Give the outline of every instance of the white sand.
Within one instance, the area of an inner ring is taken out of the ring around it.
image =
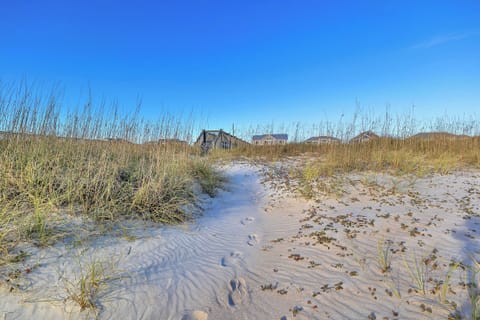
[[[204,203],[205,214],[193,223],[176,227],[147,228],[136,231],[137,239],[129,241],[121,238],[104,237],[84,246],[63,245],[42,249],[30,248],[32,254],[20,268],[20,276],[15,281],[21,287],[10,293],[7,285],[0,286],[0,315],[7,319],[77,319],[97,317],[105,319],[290,319],[294,317],[300,319],[407,319],[446,319],[455,309],[449,304],[440,302],[438,290],[432,294],[436,281],[443,281],[448,271],[449,260],[453,258],[469,265],[479,250],[478,231],[480,199],[479,173],[469,172],[400,181],[386,175],[350,176],[345,178],[343,197],[321,196],[311,201],[297,199],[288,193],[272,191],[267,184],[262,184],[258,168],[245,164],[235,164],[226,169],[230,181],[227,191],[222,191],[217,198]],[[98,313],[81,309],[68,298],[67,287],[92,260],[106,262],[110,278],[100,293]],[[452,273],[447,300],[456,301],[459,311],[467,315],[470,311],[465,280],[466,271],[459,269]],[[426,271],[426,295],[416,291],[407,266],[426,257],[433,252]],[[378,262],[377,244],[390,240],[391,270],[382,274]]]

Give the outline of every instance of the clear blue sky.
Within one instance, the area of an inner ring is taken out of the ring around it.
[[[478,115],[480,111],[480,1],[289,1],[285,0],[199,1],[66,1],[0,0],[0,80],[11,81],[27,80],[45,84],[61,83],[64,89],[66,105],[80,104],[90,86],[97,97],[115,98],[126,108],[134,109],[136,98],[141,97],[143,102],[142,113],[147,118],[157,118],[164,112],[187,114],[192,111],[207,120],[211,128],[230,128],[233,122],[240,128],[250,124],[289,123],[295,121],[310,124],[322,121],[337,121],[343,113],[346,118],[355,111],[357,102],[365,110],[383,112],[388,104],[392,113],[401,113],[415,105],[417,117]]]

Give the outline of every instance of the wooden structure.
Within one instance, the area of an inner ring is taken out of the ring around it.
[[[220,129],[221,130],[202,130],[194,145],[201,148],[202,152],[206,153],[213,149],[229,149],[244,145],[248,145],[249,143],[235,136]]]
[[[312,137],[304,141],[304,143],[309,144],[332,144],[341,143],[341,140],[335,137],[329,136],[315,136],[317,137]]]
[[[287,144],[288,140],[288,135],[286,134],[265,134],[261,135],[254,135],[252,138],[252,144],[257,145],[282,145]]]

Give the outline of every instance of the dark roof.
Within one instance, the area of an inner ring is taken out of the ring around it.
[[[329,136],[314,136],[316,137],[311,137],[304,142],[308,142],[320,140],[328,140],[335,141],[339,141],[341,140],[335,137]]]
[[[219,130],[204,130],[206,129],[202,130],[195,143],[197,144],[201,139],[204,133],[211,136],[216,137],[221,134],[228,136],[237,140],[243,143],[248,144],[250,144],[249,143],[227,132],[221,129]]]
[[[366,140],[379,138],[379,136],[372,131],[370,130],[361,133],[350,140],[351,142],[355,142],[362,141]]]
[[[262,135],[254,135],[252,138],[253,141],[260,140],[261,140],[269,136],[270,136],[278,140],[288,140],[288,134],[264,134]]]

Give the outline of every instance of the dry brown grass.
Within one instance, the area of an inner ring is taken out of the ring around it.
[[[36,96],[30,89],[22,87],[5,91],[0,86],[0,252],[2,257],[7,257],[12,252],[19,241],[32,240],[39,244],[47,244],[57,238],[52,226],[58,222],[59,213],[77,215],[98,221],[116,221],[120,219],[138,218],[163,223],[179,223],[189,218],[196,199],[193,186],[197,183],[211,196],[223,180],[210,164],[194,156],[195,151],[187,144],[158,142],[160,138],[189,138],[192,133],[190,124],[183,124],[168,116],[156,123],[148,123],[137,117],[136,113],[120,117],[115,106],[106,111],[104,106],[94,108],[89,100],[81,112],[65,112],[54,96]]]
[[[242,157],[270,161],[275,161],[287,157],[306,156],[312,160],[321,175],[330,175],[336,172],[345,172],[371,170],[379,171],[390,170],[397,173],[417,173],[437,171],[444,172],[451,169],[471,166],[477,168],[480,164],[480,137],[465,137],[456,139],[444,138],[440,136],[429,140],[418,138],[403,139],[387,138],[382,138],[361,143],[348,143],[321,145],[293,144],[278,146],[248,146],[231,150],[230,152],[220,151],[213,153],[212,157]]]

